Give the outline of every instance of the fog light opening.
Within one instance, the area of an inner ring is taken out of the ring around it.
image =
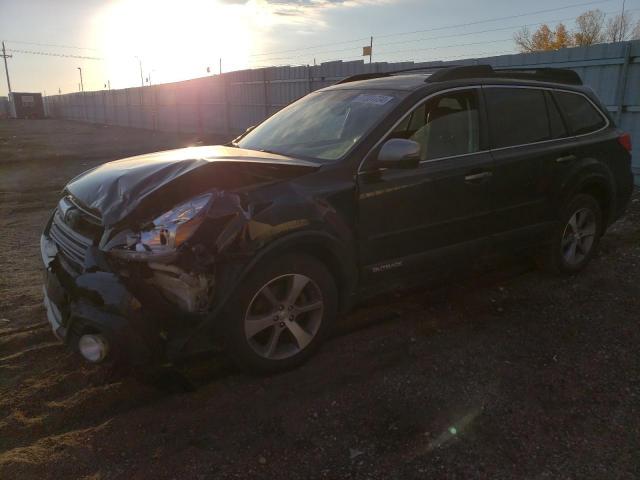
[[[78,347],[81,354],[87,361],[94,363],[99,363],[105,359],[109,350],[108,342],[104,336],[97,334],[87,334],[80,337],[78,344]]]

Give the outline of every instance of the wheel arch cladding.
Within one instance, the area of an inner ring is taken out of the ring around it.
[[[593,196],[599,204],[602,210],[603,218],[603,223],[606,227],[614,217],[616,187],[611,173],[607,167],[596,161],[582,165],[574,171],[572,175],[569,175],[569,180],[565,185],[561,199],[562,204],[564,204],[577,194],[587,194]]]
[[[335,281],[339,296],[339,310],[344,311],[350,307],[350,300],[356,288],[358,276],[358,270],[354,260],[356,256],[351,247],[345,245],[336,238],[324,232],[297,232],[286,236],[274,242],[256,257],[244,270],[239,282],[252,270],[257,267],[263,262],[285,254],[297,253],[307,255],[319,261],[328,269]]]
[[[608,225],[611,217],[612,201],[612,192],[606,186],[605,182],[594,179],[581,186],[581,187],[577,193],[587,194],[595,198],[601,208],[603,216],[603,224]]]

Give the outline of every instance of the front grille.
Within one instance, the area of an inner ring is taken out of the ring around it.
[[[62,255],[62,261],[74,270],[79,272],[83,269],[87,249],[93,244],[97,242],[102,234],[102,227],[99,217],[84,209],[69,195],[61,199],[55,212],[48,233]]]
[[[57,209],[54,215],[49,232],[51,237],[61,252],[67,259],[76,264],[76,267],[82,267],[84,263],[86,252],[93,242],[90,238],[86,237],[75,231],[67,225],[61,215],[60,209]]]

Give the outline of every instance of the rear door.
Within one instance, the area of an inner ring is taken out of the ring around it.
[[[493,212],[491,228],[494,234],[494,244],[499,248],[508,247],[523,248],[540,242],[550,227],[550,205],[553,189],[553,178],[548,166],[564,154],[565,148],[562,138],[567,136],[566,127],[555,109],[550,116],[551,98],[547,90],[541,88],[512,86],[488,86],[483,88],[487,109],[494,167],[494,175],[490,192]]]
[[[384,277],[387,273],[426,269],[445,264],[452,259],[473,256],[480,253],[482,243],[489,235],[487,219],[490,208],[487,187],[492,175],[492,157],[485,147],[486,141],[483,137],[480,87],[471,87],[438,94],[412,110],[380,144],[391,138],[404,138],[413,140],[421,144],[421,161],[417,168],[406,170],[391,169],[373,170],[365,162],[358,176],[359,200],[359,229],[362,259],[366,273],[378,278]],[[371,152],[369,161],[377,155],[378,147]]]
[[[567,126],[570,138],[565,144],[563,149],[550,165],[550,169],[557,185],[556,190],[560,190],[562,182],[571,174],[579,160],[594,158],[606,162],[610,155],[610,146],[601,136],[592,134],[605,128],[609,124],[608,120],[590,100],[582,94],[575,92],[556,90],[552,92],[552,98],[562,115]]]

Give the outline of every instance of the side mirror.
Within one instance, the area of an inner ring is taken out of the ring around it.
[[[408,169],[417,168],[420,161],[420,152],[421,148],[419,143],[411,140],[395,138],[391,139],[384,143],[378,154],[375,164],[377,168]]]

